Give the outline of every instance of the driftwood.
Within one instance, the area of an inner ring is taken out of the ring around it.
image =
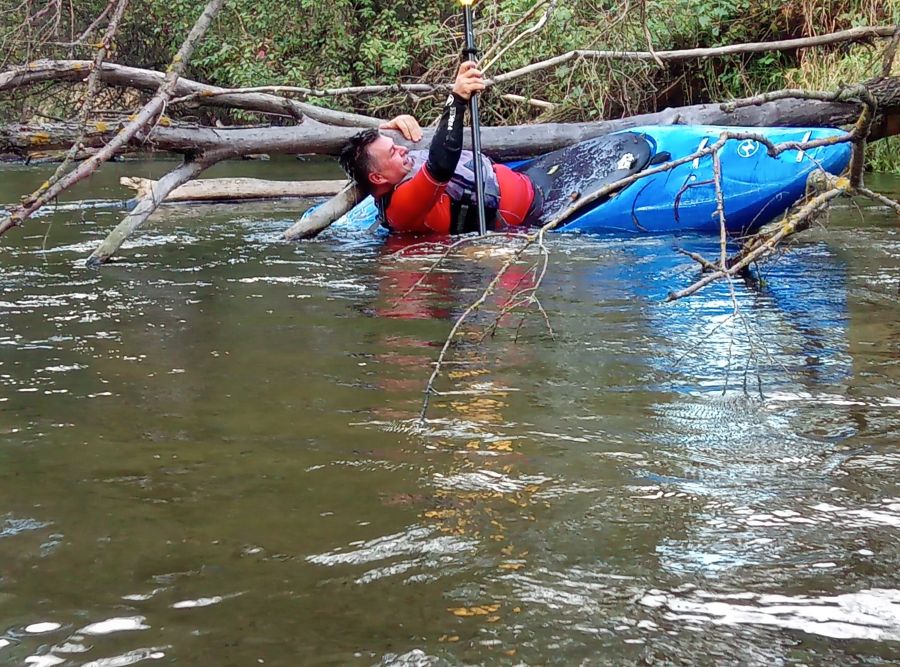
[[[223,178],[221,179],[204,179],[191,181],[177,188],[168,194],[163,201],[169,203],[191,201],[225,201],[255,199],[310,197],[330,196],[339,193],[347,184],[347,180],[279,181],[249,178]],[[135,196],[141,198],[149,196],[158,189],[158,181],[137,177],[121,177],[120,184],[136,191]]]

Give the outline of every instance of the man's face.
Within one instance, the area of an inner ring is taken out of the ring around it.
[[[413,161],[407,148],[396,145],[391,138],[381,135],[368,146],[368,152],[371,159],[372,169],[369,175],[370,181],[377,186],[387,185],[394,186],[401,182],[413,167]]]

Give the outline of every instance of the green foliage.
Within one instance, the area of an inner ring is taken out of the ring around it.
[[[784,86],[816,90],[833,90],[845,83],[865,80],[880,74],[882,67],[881,53],[867,46],[858,45],[843,51],[835,51],[827,53],[811,53],[795,67],[782,71]],[[866,152],[867,168],[873,171],[887,172],[900,174],[900,142],[895,137],[870,144]],[[900,76],[900,62],[895,61],[892,74]]]
[[[867,169],[874,172],[890,173],[900,175],[900,137],[895,136],[873,143],[867,147],[866,155]]]
[[[404,4],[389,0],[229,0],[190,63],[188,77],[225,87],[291,85],[316,89],[424,81],[450,81],[463,43],[461,8],[457,0]],[[679,49],[798,37],[865,24],[887,25],[900,21],[900,3],[877,0],[805,0],[793,4],[778,0],[646,0],[640,4],[617,0],[559,0],[542,29],[503,49],[536,22],[549,3],[545,0],[482,0],[475,5],[479,46],[490,64],[489,75],[513,70],[575,49],[626,51]],[[504,84],[482,100],[486,122],[505,123],[540,119],[587,120],[656,110],[660,108],[744,96],[789,85],[833,89],[838,82],[866,79],[878,67],[873,49],[837,47],[793,52],[743,55],[659,66],[651,61],[578,60]],[[164,69],[205,4],[194,0],[134,0],[121,28],[112,60],[140,67]],[[35,4],[0,0],[6,28],[6,62],[21,63],[36,57],[93,57],[93,46],[61,47],[67,36],[79,34],[107,4],[107,0],[82,0],[71,4],[75,12],[57,22],[22,23]],[[364,97],[312,97],[311,103],[384,116],[410,110],[426,121],[433,117],[436,101],[394,94]],[[551,113],[502,98],[505,92],[555,103]],[[63,115],[73,96],[50,99],[44,97],[34,103]],[[871,163],[899,168],[889,149],[875,148]],[[30,107],[7,99],[0,108],[27,117]],[[232,114],[226,121],[252,119]]]

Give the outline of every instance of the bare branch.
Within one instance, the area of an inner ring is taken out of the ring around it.
[[[900,215],[900,202],[895,201],[885,196],[861,186],[857,188],[859,192],[893,210],[898,215]]]
[[[719,218],[720,224],[720,266],[723,270],[727,268],[727,242],[728,236],[724,208],[724,196],[721,181],[722,176],[721,163],[719,151],[712,153],[713,163],[714,182],[717,206],[716,207],[716,213]]]
[[[192,101],[208,106],[232,108],[274,114],[299,120],[307,117],[329,124],[354,127],[376,127],[383,121],[367,116],[331,110],[282,97],[243,91],[239,89],[226,89],[180,78],[176,82],[172,95],[178,97],[170,103]],[[91,62],[82,60],[40,60],[22,67],[0,74],[0,92],[44,81],[81,80],[91,66]],[[100,69],[99,77],[105,84],[156,92],[164,79],[163,73],[144,69],[104,62]]]
[[[223,95],[247,94],[255,93],[292,94],[304,97],[332,97],[378,95],[392,93],[402,94],[417,93],[422,95],[449,91],[451,85],[447,84],[412,83],[410,84],[397,84],[354,86],[321,89],[295,86],[278,85],[228,89],[224,88],[212,91],[199,91],[174,100],[173,103],[181,103],[196,100],[202,100]]]
[[[771,251],[785,238],[808,228],[814,215],[824,210],[832,200],[851,191],[850,179],[834,179],[834,187],[816,196],[796,213],[787,217],[780,225],[778,231],[771,235],[760,237],[750,250],[741,253],[738,259],[732,263],[729,268],[709,274],[683,290],[669,294],[665,301],[672,301],[692,295],[707,285],[719,279],[737,274],[758,258]]]
[[[203,37],[225,0],[209,0],[209,1],[173,60],[162,84],[154,97],[140,110],[136,116],[114,139],[95,155],[81,164],[74,170],[42,192],[40,196],[17,207],[0,224],[0,236],[12,227],[20,224],[48,201],[54,198],[73,185],[87,177],[125,145],[139,132],[151,125],[163,110],[166,102],[171,95],[180,74],[189,61],[195,46]]]
[[[504,99],[515,102],[524,103],[539,108],[547,110],[553,110],[557,108],[557,104],[534,98],[526,98],[526,97],[514,94],[504,94],[500,97]]]
[[[74,46],[82,43],[99,25],[105,18],[116,4],[117,0],[109,0],[109,1],[105,8],[87,28],[74,40],[66,46]]]
[[[129,0],[118,0],[118,4],[112,17],[96,54],[88,80],[81,107],[76,121],[80,129],[79,134],[64,158],[63,162],[58,166],[51,178],[43,184],[39,190],[30,195],[28,199],[35,200],[40,196],[41,192],[56,183],[66,171],[67,167],[77,155],[84,139],[87,119],[92,107],[93,100],[98,84],[100,66],[105,59],[113,39],[118,30],[119,24],[123,16]]]
[[[896,26],[893,36],[886,48],[883,57],[881,77],[888,77],[891,73],[898,46],[900,43],[900,26]]]
[[[689,257],[701,265],[703,271],[708,272],[718,271],[719,267],[702,256],[696,253],[679,248],[676,248],[676,252]]]
[[[547,0],[538,0],[533,5],[512,24],[508,27],[502,26],[492,41],[491,45],[487,48],[481,56],[482,70],[487,66],[495,59],[494,55],[507,41],[504,36],[514,33],[520,26],[526,22],[546,4]]]
[[[520,33],[506,44],[494,55],[492,52],[495,47],[502,43],[499,39],[492,48],[492,49],[485,53],[480,64],[480,68],[484,73],[505,54],[509,50],[520,41],[525,38],[540,31],[546,24],[550,16],[555,9],[558,0],[551,0],[545,11],[539,19],[534,25]],[[509,32],[513,32],[520,25],[530,18],[544,3],[543,0],[537,3],[516,22],[510,28]]]
[[[177,167],[157,181],[154,188],[138,202],[137,206],[115,227],[87,260],[87,266],[97,266],[108,261],[124,242],[138,227],[144,223],[173,190],[194,178],[207,168],[234,155],[230,151],[210,152],[198,160],[187,158]]]
[[[425,394],[419,418],[420,423],[425,421],[431,395],[436,393],[434,384],[443,367],[446,356],[459,330],[465,321],[483,305],[496,288],[503,276],[521,256],[534,242],[536,235],[530,235],[525,237],[514,237],[523,239],[525,243],[510,259],[506,261],[496,273],[491,281],[482,293],[456,320],[449,333],[439,354],[432,373],[426,385]],[[477,237],[478,241],[495,236],[490,234],[486,236]]]
[[[892,37],[896,28],[892,26],[884,27],[860,27],[819,36],[767,42],[756,42],[717,47],[655,52],[576,50],[496,76],[487,81],[488,85],[504,83],[539,71],[556,67],[576,59],[591,59],[637,61],[659,61],[674,62],[742,54],[793,50],[850,41],[857,41],[866,39]]]
[[[652,55],[653,59],[659,68],[664,68],[664,64],[661,58],[657,54],[652,43],[652,38],[646,19],[646,0],[641,0],[640,5],[640,20],[643,33],[647,44],[648,52]]]

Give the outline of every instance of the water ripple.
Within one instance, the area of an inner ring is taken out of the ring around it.
[[[840,639],[866,639],[878,641],[900,641],[900,591],[891,589],[871,589],[834,596],[808,596],[762,595],[747,593],[725,595],[702,591],[696,591],[687,596],[659,591],[650,591],[638,601],[646,607],[665,609],[665,619],[701,624],[728,625],[746,624],[774,626]]]
[[[449,535],[436,535],[434,529],[418,526],[412,526],[403,532],[389,535],[362,542],[355,542],[350,544],[354,549],[347,551],[340,548],[324,553],[307,556],[306,560],[311,563],[325,566],[362,565],[404,556],[411,556],[415,558],[373,569],[356,579],[356,583],[366,583],[385,577],[404,573],[416,567],[422,566],[427,570],[440,572],[450,561],[450,557],[474,550],[478,544],[475,540]]]

